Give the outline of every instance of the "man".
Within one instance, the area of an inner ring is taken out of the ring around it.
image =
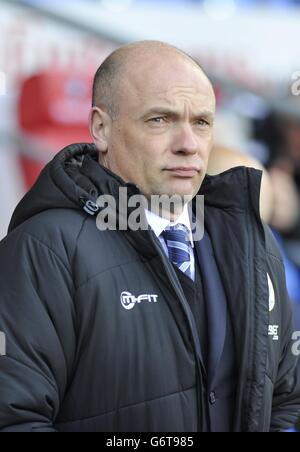
[[[281,431],[293,424],[300,409],[300,387],[296,355],[293,351],[291,316],[285,286],[283,266],[273,238],[261,222],[259,212],[259,192],[261,173],[250,169],[238,168],[215,177],[205,177],[213,139],[215,96],[209,79],[190,57],[167,44],[156,42],[139,42],[117,50],[102,65],[96,74],[90,123],[95,145],[72,145],[64,150],[45,168],[38,181],[16,209],[6,239],[0,244],[0,329],[6,336],[6,355],[0,359],[0,428],[4,431],[182,431]],[[145,208],[148,229],[122,228],[119,208],[116,229],[102,230],[95,216],[102,211],[95,201],[106,195],[120,201],[120,189],[128,191],[128,206],[131,197],[143,194],[150,202],[154,195],[176,196],[182,200],[194,198],[190,204],[175,203],[174,210]],[[195,199],[198,194],[205,195],[205,231],[203,240],[195,241],[191,225],[197,213]]]

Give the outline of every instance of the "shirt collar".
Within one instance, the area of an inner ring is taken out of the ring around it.
[[[178,224],[183,224],[188,229],[190,242],[193,248],[194,245],[189,212],[188,204],[186,204],[182,213],[175,222],[171,222],[168,220],[146,209],[145,208],[145,212],[148,223],[154,232],[157,237],[159,238],[163,231],[168,227],[176,226]]]

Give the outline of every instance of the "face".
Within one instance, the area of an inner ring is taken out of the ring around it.
[[[173,56],[169,59],[151,59],[142,65],[137,64],[122,83],[121,92],[118,98],[118,116],[116,120],[104,120],[101,131],[101,137],[94,131],[95,144],[101,152],[101,162],[112,171],[120,176],[127,182],[135,183],[145,196],[158,195],[176,195],[194,197],[199,190],[206,173],[209,157],[213,142],[213,125],[215,110],[215,96],[210,83],[197,67],[180,56]]]

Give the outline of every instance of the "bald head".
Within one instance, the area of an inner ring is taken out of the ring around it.
[[[210,81],[198,63],[189,55],[173,46],[163,42],[157,41],[140,41],[121,47],[108,56],[98,69],[94,77],[93,90],[93,106],[97,106],[105,110],[114,120],[118,114],[119,97],[121,93],[122,82],[129,78],[131,73],[138,67],[149,64],[149,61],[159,60],[162,62],[177,58],[183,60],[196,68],[201,76],[211,85]]]

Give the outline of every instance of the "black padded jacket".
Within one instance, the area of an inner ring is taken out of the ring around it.
[[[24,431],[195,432],[203,429],[203,376],[198,356],[198,339],[191,312],[175,272],[152,231],[99,231],[96,224],[97,196],[108,193],[117,199],[119,187],[126,185],[130,194],[137,194],[137,187],[125,182],[98,164],[94,145],[78,144],[64,148],[44,170],[34,186],[21,202],[14,213],[7,236],[0,245],[0,330],[6,338],[5,356],[0,356],[0,431]],[[259,200],[261,173],[240,166],[215,177],[206,177],[200,192],[205,196],[205,223],[210,235],[232,318],[239,370],[233,430],[247,432],[284,430],[294,423],[300,411],[300,389],[297,345],[292,338],[293,330],[282,261],[271,233],[259,218]],[[130,310],[124,308],[129,299],[133,302]]]

